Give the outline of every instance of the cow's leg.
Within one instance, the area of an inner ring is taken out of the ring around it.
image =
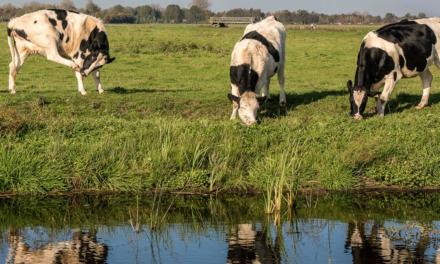
[[[287,103],[285,88],[285,75],[284,66],[282,65],[280,65],[278,73],[278,78],[280,89],[280,95],[279,100],[280,106],[285,106]]]
[[[46,56],[48,60],[64,65],[71,68],[72,69],[77,72],[81,71],[80,70],[80,67],[77,65],[71,60],[66,59],[61,56],[58,51],[58,48],[55,44],[54,47],[48,48],[46,51]]]
[[[383,117],[384,115],[386,103],[388,102],[391,94],[397,82],[397,81],[394,80],[394,77],[390,78],[388,78],[385,80],[385,84],[384,89],[382,93],[378,99],[376,101],[376,107],[377,113],[378,115]]]
[[[238,110],[239,106],[238,103],[234,102],[233,103],[233,110],[230,118],[231,120],[235,120],[237,118]]]
[[[100,78],[100,72],[101,71],[97,70],[93,72],[93,76],[95,81],[96,86],[96,90],[100,93],[99,94],[105,93],[104,92]]]
[[[9,65],[9,91],[12,95],[16,93],[16,85],[15,80],[16,82],[16,76],[24,63],[24,62],[28,56],[28,54],[26,51],[18,52],[17,52]]]
[[[270,94],[269,89],[271,80],[270,79],[269,77],[264,84],[263,82],[262,89],[263,89],[261,95],[263,96],[261,97],[266,97],[269,101],[270,97]]]
[[[428,105],[432,81],[433,79],[433,77],[428,68],[427,70],[420,74],[423,86],[423,95],[419,104],[416,108],[418,109],[422,109],[426,106]]]
[[[235,120],[237,117],[239,106],[238,102],[234,101],[232,101],[233,107],[232,113],[230,118],[231,120]],[[232,86],[231,94],[235,96],[239,97],[240,94],[239,91],[238,87],[234,85],[230,85]]]
[[[84,88],[84,85],[83,80],[84,82],[84,77],[80,72],[76,71],[75,73],[78,83],[78,90],[83,96],[87,94]]]

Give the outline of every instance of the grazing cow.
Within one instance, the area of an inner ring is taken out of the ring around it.
[[[98,92],[102,94],[103,90],[100,80],[100,73],[99,69],[106,64],[110,63],[115,59],[110,57],[109,50],[109,45],[106,32],[102,21],[93,17],[73,11],[69,11],[57,9],[50,9],[33,12],[11,20],[8,24],[8,42],[12,58],[10,65],[9,80],[9,91],[14,94],[16,92],[15,87],[15,83],[16,75],[22,66],[27,57],[31,55],[38,54],[44,56],[49,60],[62,64],[69,67],[74,70],[78,81],[78,90],[82,95],[86,95],[83,83],[83,79],[90,74],[93,74]]]
[[[367,103],[368,96],[376,98],[376,110],[378,115],[383,116],[386,105],[395,86],[400,79],[418,76],[422,79],[423,87],[423,96],[417,108],[422,109],[428,104],[431,86],[433,76],[428,68],[433,64],[440,68],[440,60],[439,56],[440,48],[440,18],[427,18],[429,19],[405,20],[385,26],[375,31],[368,33],[362,42],[358,56],[356,75],[354,85],[351,80],[347,84],[350,95],[351,114],[355,119],[361,120]],[[380,94],[379,89],[384,86],[383,90]]]
[[[233,103],[233,110],[231,119],[235,119],[238,113],[239,117],[245,124],[249,126],[257,122],[257,113],[261,101],[266,99],[269,95],[270,78],[278,72],[278,76],[280,88],[280,105],[286,105],[286,96],[284,88],[285,47],[286,32],[282,23],[278,22],[275,17],[271,16],[257,23],[248,25],[242,38],[235,46],[232,55],[230,70],[230,76],[232,92],[227,96]],[[261,94],[261,98],[256,97]]]

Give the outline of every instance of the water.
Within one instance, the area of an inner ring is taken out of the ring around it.
[[[412,193],[408,194],[359,194],[305,195],[299,199],[297,209],[293,211],[284,210],[278,225],[274,225],[274,216],[264,215],[264,199],[260,197],[215,198],[211,197],[163,197],[159,200],[153,197],[119,196],[92,196],[49,198],[32,198],[28,197],[0,199],[0,263],[440,263],[440,193]]]

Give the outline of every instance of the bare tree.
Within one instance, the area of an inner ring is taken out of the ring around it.
[[[77,9],[73,1],[71,0],[62,0],[60,4],[58,4],[58,7],[63,9],[70,10],[77,10]]]
[[[101,10],[101,8],[92,1],[94,0],[87,0],[84,10],[85,13],[90,15],[97,16],[98,16]]]
[[[211,5],[211,4],[210,0],[192,0],[192,2],[190,6],[196,6],[203,10],[208,10]]]

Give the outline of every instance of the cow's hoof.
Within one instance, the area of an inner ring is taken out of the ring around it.
[[[104,90],[98,90],[99,95],[100,94],[103,94],[104,92]]]
[[[87,94],[87,92],[83,91],[85,92],[81,92],[79,93],[83,96],[86,96]]]
[[[16,94],[16,90],[10,90],[10,92],[9,90],[10,94]]]
[[[420,104],[415,107],[417,110],[421,110],[425,108],[427,105],[425,104]]]

